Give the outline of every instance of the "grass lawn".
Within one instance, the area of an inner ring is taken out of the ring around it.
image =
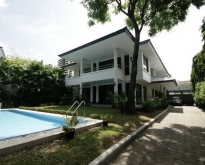
[[[111,122],[108,127],[97,127],[76,135],[76,137],[72,140],[59,139],[42,145],[19,152],[14,153],[0,158],[0,165],[15,164],[56,164],[54,165],[61,164],[84,165],[88,164],[97,157],[110,147],[137,128],[161,112],[162,111],[156,111],[152,113],[146,113],[138,112],[138,114],[132,115],[120,115],[120,110],[118,109],[97,107],[88,106],[86,109],[86,117],[90,117],[90,114],[104,114],[109,113],[113,115]],[[70,106],[48,106],[44,107],[37,107],[43,109],[53,109],[61,111],[62,110],[68,110]],[[79,116],[83,116],[83,106],[79,110]]]

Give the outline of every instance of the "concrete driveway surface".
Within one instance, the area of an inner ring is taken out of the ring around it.
[[[160,119],[155,123],[130,145],[119,155],[109,164],[111,165],[145,165],[149,164],[154,165],[201,165],[205,165],[205,113],[201,110],[194,106],[176,106],[176,107],[169,109],[168,113]]]

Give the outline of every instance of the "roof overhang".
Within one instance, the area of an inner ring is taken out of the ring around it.
[[[147,58],[151,61],[150,64],[150,68],[155,70],[157,73],[159,75],[163,77],[170,77],[170,75],[167,70],[159,56],[153,45],[150,40],[146,40],[142,42],[140,42],[140,46],[139,48]]]
[[[164,80],[154,81],[150,83],[153,84],[163,84],[172,85],[173,87],[173,85],[176,86],[177,86],[176,80],[175,79],[171,79],[169,80]]]
[[[77,63],[79,66],[80,62],[80,61],[83,57],[83,63],[85,67],[90,66],[90,62],[102,61],[113,58],[113,56],[114,48],[118,48],[119,54],[122,53],[126,55],[129,54],[133,54],[134,46],[134,37],[126,27],[124,28],[119,30],[115,32],[93,41],[81,46],[61,54],[58,56],[60,57],[73,62]],[[150,61],[150,67],[151,69],[155,69],[159,76],[170,77],[170,75],[161,60],[150,40],[147,40],[139,43],[139,48]]]

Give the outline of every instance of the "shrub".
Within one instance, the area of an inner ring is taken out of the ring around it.
[[[164,97],[160,99],[157,97],[156,98],[152,98],[144,101],[142,104],[143,108],[141,109],[146,112],[151,112],[155,110],[158,110],[159,109],[168,107],[169,103],[169,100],[168,99]]]
[[[202,107],[200,108],[205,108],[205,81],[198,83],[196,87],[196,89],[194,95],[194,100],[197,106]]]
[[[100,115],[98,114],[92,114],[91,113],[90,118],[95,119],[100,119]]]
[[[149,99],[145,100],[142,104],[143,108],[141,109],[146,112],[150,112],[154,111],[154,106],[155,108],[154,101],[152,99]]]
[[[57,114],[62,114],[71,115],[69,116],[75,115],[71,112],[67,112],[66,110],[62,110],[48,109],[44,109],[36,107],[31,107],[19,106],[20,109],[22,109],[34,111],[45,112]]]

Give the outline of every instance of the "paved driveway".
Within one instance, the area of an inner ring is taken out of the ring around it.
[[[130,145],[118,156],[109,164],[112,165],[141,165],[150,164],[155,165],[159,164],[166,165],[185,165],[183,164],[192,165],[205,165],[205,113],[196,107],[192,106],[176,106],[178,107],[171,108],[167,114],[162,118],[155,123]]]

